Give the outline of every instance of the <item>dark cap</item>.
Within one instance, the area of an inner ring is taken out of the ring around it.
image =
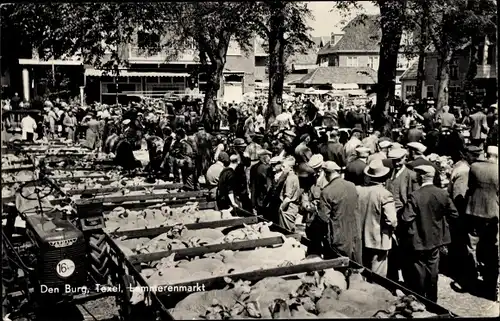
[[[218,156],[218,161],[222,162],[223,163],[228,163],[230,161],[230,157],[229,156],[226,152],[222,151],[221,151]]]

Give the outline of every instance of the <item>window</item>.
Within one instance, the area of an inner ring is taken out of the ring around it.
[[[427,96],[427,98],[429,98],[433,99],[434,97],[434,86],[432,85],[428,86],[426,86]]]
[[[347,67],[358,67],[358,61],[357,57],[347,57]]]
[[[416,85],[406,85],[405,88],[406,92],[405,93],[405,99],[408,99],[414,97],[416,93]]]
[[[258,67],[266,67],[267,65],[267,57],[263,57],[257,56],[255,58],[255,66]]]
[[[160,44],[160,37],[159,35],[142,32],[138,32],[137,35],[137,45],[140,47],[154,47]]]
[[[369,62],[368,67],[369,67],[375,70],[378,70],[379,62],[379,57],[375,56],[371,57],[369,57]]]
[[[458,67],[458,61],[455,59],[450,62],[450,78],[455,80],[458,79],[459,68]]]

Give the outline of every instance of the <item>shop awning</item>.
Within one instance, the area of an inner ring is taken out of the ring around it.
[[[184,73],[162,72],[155,72],[139,71],[135,71],[121,70],[118,76],[121,77],[175,77],[186,78],[191,75],[188,73]],[[114,76],[114,74],[109,71],[106,75],[106,71],[102,70],[90,69],[85,69],[85,76],[97,77],[108,76]]]
[[[359,88],[358,84],[354,83],[332,83],[332,89],[339,90],[360,89]]]

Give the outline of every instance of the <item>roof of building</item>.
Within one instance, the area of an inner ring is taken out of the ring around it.
[[[296,74],[290,73],[292,74],[287,74],[285,77],[284,84],[289,84],[298,80],[299,80],[305,76],[304,74]]]
[[[348,52],[352,51],[357,52],[379,52],[379,40],[381,31],[378,22],[379,15],[359,15],[351,20],[343,29],[344,36],[334,45],[331,41],[318,51],[318,55],[324,55],[339,52]]]
[[[371,68],[365,67],[319,67],[305,75],[300,79],[293,82],[290,84],[303,84],[316,85],[340,83],[372,84],[377,83],[377,72]]]
[[[417,60],[411,64],[409,68],[405,71],[403,73],[400,78],[400,80],[415,80],[417,79],[418,67],[418,60]]]
[[[315,37],[312,37],[312,40],[317,48],[319,48],[323,46],[327,45],[331,38],[332,37],[326,36],[319,36]]]
[[[304,53],[296,53],[290,57],[289,57],[287,61],[287,65],[314,65],[316,64],[317,56],[317,48],[310,48]]]

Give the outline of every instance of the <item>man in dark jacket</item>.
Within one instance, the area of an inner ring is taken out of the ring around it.
[[[262,150],[258,152],[259,161],[250,168],[250,186],[251,198],[254,211],[258,215],[263,215],[265,211],[264,205],[264,201],[268,192],[271,187],[272,181],[271,173],[270,160],[271,152],[266,150]]]
[[[338,132],[334,130],[329,133],[328,141],[326,147],[324,151],[322,151],[322,155],[325,161],[333,161],[341,167],[345,167],[344,145],[340,144],[339,139]]]
[[[358,186],[364,186],[366,182],[366,177],[364,173],[364,169],[366,168],[367,164],[367,159],[369,155],[370,150],[365,147],[359,147],[355,149],[357,154],[357,158],[353,161],[347,164],[345,171],[345,180],[349,181]]]
[[[361,243],[358,236],[361,234],[356,216],[357,200],[358,197],[355,185],[341,178],[339,173],[340,167],[333,162],[328,161],[323,164],[326,179],[329,183],[325,186],[320,195],[319,208],[317,218],[324,222],[326,232],[323,250],[323,255],[324,259],[334,258],[339,255],[346,256],[357,262],[361,262]]]
[[[435,164],[425,158],[424,154],[426,150],[426,146],[417,142],[407,144],[409,151],[409,157],[411,161],[409,162],[407,167],[410,169],[413,169],[418,166],[423,165],[429,165],[434,167],[435,171],[434,185],[441,188],[441,180],[440,176],[439,169]]]
[[[235,195],[236,185],[235,170],[239,163],[239,155],[230,155],[230,165],[221,171],[220,175],[216,193],[216,200],[217,208],[219,211],[238,207],[237,199]]]
[[[420,142],[422,139],[424,135],[423,131],[422,130],[417,128],[417,122],[413,120],[410,123],[410,129],[408,130],[407,137],[407,141],[408,143],[415,142]]]
[[[410,198],[401,216],[403,226],[401,232],[401,242],[406,254],[406,259],[403,276],[407,287],[417,293],[436,303],[438,295],[438,281],[440,250],[442,246],[449,244],[451,240],[448,219],[458,217],[458,212],[446,191],[433,185],[433,180],[436,173],[434,167],[427,165],[414,166],[421,188],[410,194]]]

